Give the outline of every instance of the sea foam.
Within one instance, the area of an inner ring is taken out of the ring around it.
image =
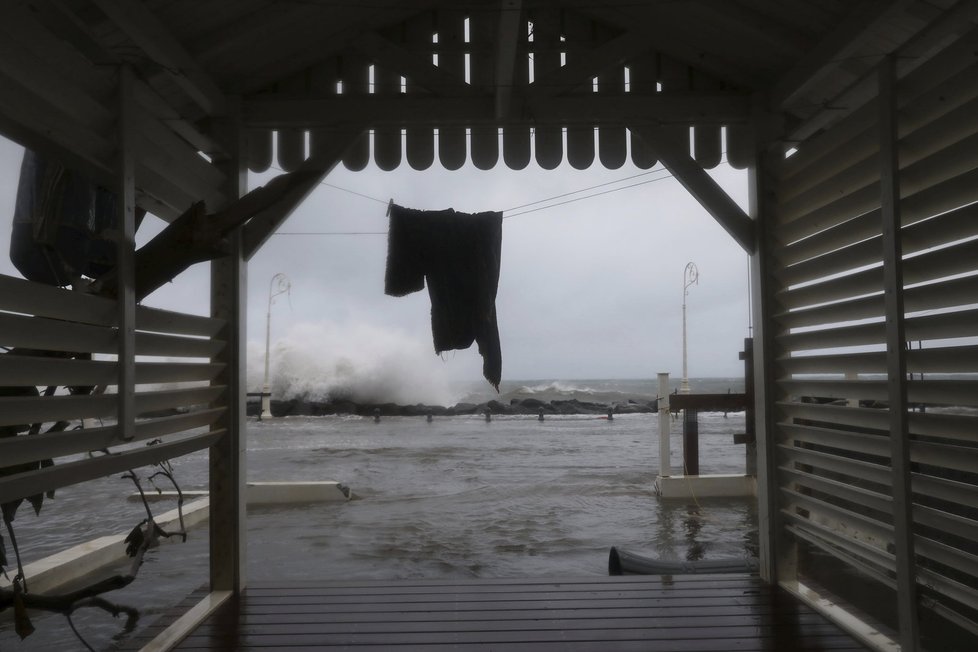
[[[294,324],[284,336],[273,341],[270,353],[270,389],[273,399],[303,399],[313,401],[346,399],[361,403],[381,403],[450,405],[458,398],[451,389],[445,365],[433,352],[431,343],[418,340],[402,332],[366,323],[346,323],[318,322]],[[250,341],[248,349],[248,389],[253,392],[259,392],[263,383],[264,363],[264,349],[258,342]]]

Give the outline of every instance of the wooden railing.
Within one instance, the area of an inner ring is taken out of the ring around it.
[[[226,411],[226,387],[212,383],[224,366],[210,360],[222,351],[226,343],[214,337],[225,326],[222,320],[141,307],[136,312],[135,386],[118,388],[116,303],[111,300],[0,275],[0,345],[10,350],[0,354],[0,469],[23,465],[35,468],[0,476],[0,504],[197,451],[211,446],[224,432],[219,429],[200,430],[215,423]],[[133,392],[137,421],[130,429],[115,424],[119,392]],[[110,448],[114,454],[59,461],[63,458]],[[90,425],[80,430],[54,427],[60,421]],[[52,459],[53,465],[37,464]],[[55,388],[39,392],[38,387]]]

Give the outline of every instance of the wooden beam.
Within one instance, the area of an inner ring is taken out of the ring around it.
[[[519,48],[520,23],[523,19],[522,0],[500,0],[498,31],[495,58],[495,94],[494,115],[497,120],[501,120],[511,115],[513,90],[516,78],[517,53]]]
[[[243,256],[243,232],[239,227],[228,238],[228,254],[211,264],[210,284],[211,316],[225,321],[225,327],[217,337],[227,342],[221,352],[211,358],[210,362],[224,365],[223,371],[210,383],[227,387],[223,400],[213,403],[212,408],[225,407],[225,413],[211,426],[211,430],[224,433],[209,450],[210,533],[210,591],[231,591],[238,595],[245,589],[247,561],[245,486],[247,474],[246,427],[245,405],[246,376],[247,266]],[[246,189],[247,170],[244,158],[244,130],[240,122],[238,107],[232,104],[232,114],[226,125],[228,132],[228,158],[215,162],[223,168],[227,179],[225,195],[230,198],[241,197]]]
[[[755,252],[754,223],[750,218],[688,153],[688,143],[677,141],[669,135],[660,127],[648,125],[630,127],[643,141],[652,153],[666,168],[699,202],[741,246],[749,255]]]
[[[897,611],[899,623],[901,650],[917,651],[920,644],[913,507],[914,503],[911,484],[910,443],[907,376],[907,339],[905,329],[903,258],[900,206],[900,174],[897,131],[897,105],[893,56],[886,56],[878,69],[879,91],[880,182],[882,227],[884,294],[886,322],[886,346],[889,428],[893,498],[894,537],[897,583]]]
[[[835,70],[889,20],[895,15],[902,12],[913,0],[865,0],[856,4],[839,26],[776,82],[770,95],[773,109],[783,109],[800,99],[820,80]]]
[[[116,197],[119,220],[116,247],[118,284],[117,305],[118,371],[118,404],[117,423],[123,439],[128,440],[134,436],[135,416],[135,314],[136,304],[134,284],[135,270],[135,174],[137,109],[133,94],[134,72],[130,64],[124,63],[119,66],[117,136],[118,140]]]
[[[298,98],[286,95],[260,94],[246,100],[243,107],[243,118],[247,126],[253,128],[315,128],[347,123],[365,124],[367,128],[383,125],[419,126],[430,125],[498,126],[500,122],[495,110],[499,98],[488,97],[454,98],[419,97],[406,94],[396,97],[362,96],[335,96]],[[674,124],[706,123],[731,124],[745,123],[749,119],[750,101],[744,94],[722,91],[689,91],[642,96],[637,94],[551,97],[535,99],[529,106],[531,115],[509,117],[503,124],[553,125],[594,124],[598,115],[604,123],[625,125],[649,123]]]
[[[282,199],[258,213],[247,223],[243,230],[243,255],[248,261],[271,236],[274,232],[317,187],[342,159],[348,148],[362,136],[362,129],[351,128],[335,138],[331,138],[328,143],[316,156],[305,161],[299,169],[290,174],[296,180]]]
[[[166,27],[145,4],[121,0],[94,0],[100,9],[124,31],[153,61],[161,66],[186,93],[209,115],[223,115],[227,109],[227,102],[224,93],[189,53],[170,33]]]
[[[440,67],[432,65],[430,55],[426,58],[408,50],[374,32],[365,32],[352,44],[353,48],[388,71],[399,74],[411,82],[427,89],[438,96],[463,97],[477,95],[476,89],[457,76]]]

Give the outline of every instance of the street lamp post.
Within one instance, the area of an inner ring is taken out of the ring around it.
[[[269,369],[270,353],[270,338],[271,308],[274,297],[284,293],[289,293],[291,288],[291,283],[285,274],[281,273],[276,273],[272,278],[270,282],[267,314],[266,323],[266,345],[264,365],[264,380],[262,392],[260,418],[271,415],[270,406]]]
[[[679,390],[681,394],[689,394],[690,390],[688,380],[687,355],[687,329],[686,306],[686,298],[690,286],[698,283],[698,270],[696,266],[693,262],[689,262],[685,267],[684,272],[684,283],[682,313],[682,357],[683,373]]]

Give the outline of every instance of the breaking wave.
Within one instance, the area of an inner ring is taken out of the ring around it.
[[[451,405],[458,397],[451,387],[444,364],[432,351],[430,342],[422,342],[401,332],[366,324],[343,324],[319,322],[295,324],[285,335],[274,342],[270,352],[270,390],[274,399],[303,399],[313,401],[346,399],[361,403],[436,404]],[[264,347],[253,341],[248,346],[248,389],[253,392],[261,391],[264,372]]]

